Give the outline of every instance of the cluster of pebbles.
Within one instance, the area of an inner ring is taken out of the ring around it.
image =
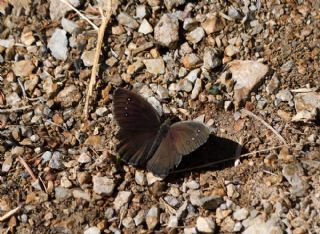
[[[183,233],[288,233],[299,234],[320,232],[320,145],[319,131],[320,93],[320,52],[320,1],[267,1],[257,0],[235,1],[206,1],[166,0],[112,1],[112,15],[106,30],[94,92],[90,101],[88,121],[82,115],[97,44],[97,30],[62,0],[40,1],[5,1],[0,2],[0,224],[0,232],[35,233],[55,232],[60,233]],[[174,115],[182,119],[195,119],[207,123],[213,134],[241,143],[247,152],[260,151],[286,143],[283,147],[255,154],[235,166],[186,172],[178,175],[170,175],[163,181],[149,172],[122,164],[116,157],[115,147],[117,143],[114,136],[117,130],[112,114],[112,93],[117,86],[132,89],[147,99],[161,115]],[[98,27],[102,21],[99,9],[105,9],[106,1],[91,1],[67,0]],[[247,115],[242,108],[256,115],[265,122]],[[279,139],[267,126],[271,127],[284,138]]]

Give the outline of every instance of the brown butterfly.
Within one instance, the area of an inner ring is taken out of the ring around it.
[[[114,93],[113,111],[114,117],[120,128],[117,137],[120,142],[117,149],[122,160],[130,164],[138,166],[144,166],[156,176],[165,177],[174,167],[178,166],[183,156],[189,154],[207,141],[210,133],[206,125],[199,122],[191,121],[182,121],[172,124],[170,118],[162,123],[159,115],[149,102],[139,95],[123,88],[117,88]]]

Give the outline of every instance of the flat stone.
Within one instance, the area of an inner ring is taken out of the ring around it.
[[[176,86],[176,91],[180,91],[191,92],[193,87],[191,82],[190,81],[186,79],[183,79],[179,81]]]
[[[71,190],[66,188],[60,187],[56,187],[55,190],[55,198],[60,201],[63,201],[71,197]]]
[[[31,31],[27,32],[26,32],[21,35],[21,42],[27,46],[28,46],[32,45],[35,41],[35,37],[33,36],[33,32]]]
[[[114,201],[114,209],[116,210],[120,210],[120,209],[123,205],[128,204],[130,199],[131,199],[132,195],[132,192],[130,191],[120,191]]]
[[[94,58],[95,54],[95,50],[90,50],[92,51],[84,51],[81,56],[81,58],[85,66],[89,67],[93,66]]]
[[[196,223],[197,230],[202,233],[214,233],[216,224],[215,223],[212,219],[205,217],[198,217]]]
[[[149,34],[149,33],[153,32],[153,28],[150,24],[146,19],[142,19],[144,20],[142,21],[138,30],[138,32],[145,34]]]
[[[232,79],[235,83],[234,88],[234,103],[236,107],[239,107],[240,103],[247,99],[251,91],[261,83],[268,71],[269,67],[257,61],[243,60],[245,61],[235,60],[228,64],[229,70],[232,74]]]
[[[161,45],[165,47],[174,48],[175,48],[179,39],[179,23],[177,18],[169,14],[164,14],[159,21],[155,27],[154,32],[154,36],[156,41]]]
[[[144,171],[136,170],[135,175],[135,180],[138,185],[144,186],[146,183],[146,178],[143,172]]]
[[[186,35],[186,39],[190,42],[194,44],[195,44],[201,41],[205,35],[205,33],[202,27],[197,27],[197,28],[193,30],[189,33]]]
[[[309,184],[302,178],[304,175],[303,169],[300,164],[296,163],[292,163],[292,164],[285,165],[282,170],[282,173],[284,177],[285,177],[292,187],[290,190],[295,196],[299,196],[301,197],[305,195],[309,187]]]
[[[18,107],[20,103],[21,99],[17,93],[15,92],[13,92],[9,94],[6,97],[6,104],[11,106],[14,107]]]
[[[237,210],[233,213],[233,218],[238,221],[239,221],[243,220],[247,218],[249,214],[249,212],[246,208],[242,208]]]
[[[149,230],[153,230],[157,225],[159,221],[159,208],[155,206],[154,206],[152,207],[151,207],[146,215],[146,222],[148,229]]]
[[[22,77],[29,76],[31,74],[35,67],[31,60],[22,60],[17,62],[16,62],[12,65],[12,69],[15,75],[18,76]]]
[[[320,93],[314,92],[310,92],[306,93],[300,93],[294,96],[294,103],[297,114],[293,117],[293,120],[296,121],[311,122],[316,120],[317,110],[320,110]]]
[[[136,17],[140,18],[141,19],[145,18],[147,15],[147,11],[146,6],[142,4],[143,5],[137,5],[136,8]]]
[[[73,34],[78,27],[78,26],[75,22],[65,18],[62,18],[61,22],[63,29],[67,32],[71,34]]]
[[[201,60],[196,54],[192,53],[190,54],[188,54],[184,56],[182,62],[185,68],[189,69],[194,68],[199,64],[200,64]]]
[[[190,71],[188,75],[186,76],[187,80],[188,80],[192,83],[194,83],[197,79],[198,78],[200,73],[200,69],[195,69],[191,71]]]
[[[113,193],[115,186],[114,180],[110,179],[106,177],[93,176],[93,191],[98,194],[103,194],[109,196]]]
[[[211,14],[211,13],[206,16],[206,20],[205,21],[201,23],[201,25],[204,30],[208,35],[215,32],[221,31],[225,26],[221,18],[216,14]]]
[[[59,102],[64,107],[70,107],[79,102],[81,98],[81,95],[79,90],[75,85],[71,85],[66,87],[62,90],[61,90],[55,98],[55,102]]]
[[[94,226],[90,227],[84,231],[84,234],[100,234],[101,232],[99,228]]]
[[[246,228],[242,233],[243,234],[249,234],[266,233],[279,234],[283,234],[283,232],[280,226],[278,224],[277,226],[276,220],[270,219],[269,220],[265,222],[261,216],[257,216],[251,223],[251,225]]]
[[[65,60],[67,59],[68,51],[67,44],[68,46],[68,40],[66,35],[66,31],[65,31],[61,29],[57,28],[52,35],[48,42],[48,47],[51,51],[52,56],[57,59],[60,60]]]
[[[90,202],[91,201],[90,194],[84,191],[79,189],[76,189],[72,191],[72,194],[74,198],[78,199],[82,199]]]
[[[54,21],[54,20],[58,20],[65,16],[65,14],[73,9],[63,3],[59,0],[51,0],[50,3],[49,10],[50,14],[50,18]],[[76,8],[80,5],[80,0],[68,0],[69,3]]]
[[[146,69],[149,73],[156,75],[163,74],[164,74],[165,70],[165,66],[164,62],[162,58],[157,58],[159,59],[147,59],[143,60],[144,65],[145,63]]]
[[[144,210],[140,210],[134,218],[135,225],[138,226],[144,222],[145,220],[145,212]]]

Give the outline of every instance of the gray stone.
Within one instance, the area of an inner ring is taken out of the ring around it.
[[[205,69],[210,71],[211,70],[221,65],[222,63],[221,59],[218,57],[214,50],[207,48],[205,48],[205,50],[203,58],[203,66]]]
[[[285,177],[292,187],[290,190],[295,196],[299,196],[301,197],[305,195],[309,187],[309,184],[302,178],[304,175],[303,169],[301,165],[297,163],[291,163],[293,164],[286,165],[283,167],[282,172],[283,176]]]
[[[93,65],[95,53],[95,50],[91,50],[89,51],[84,51],[81,56],[81,58],[83,62],[84,65],[88,67],[94,66]]]
[[[65,18],[62,18],[61,23],[64,30],[71,34],[73,34],[78,27],[78,26],[75,22]]]
[[[66,35],[66,31],[65,31],[61,29],[57,28],[52,35],[48,42],[48,47],[51,51],[52,56],[57,59],[60,60],[65,60],[67,59],[68,51],[67,44],[68,46],[68,40]]]
[[[139,27],[139,26],[138,22],[129,15],[128,14],[124,12],[120,12],[117,17],[117,19],[120,24],[125,26],[129,28],[135,29]]]
[[[63,201],[69,198],[70,196],[71,198],[71,190],[67,188],[60,187],[56,187],[55,190],[55,198],[60,201]]]
[[[115,186],[114,180],[107,178],[108,177],[93,176],[93,189],[95,193],[100,194],[108,195],[108,196],[112,194],[114,190]]]
[[[63,3],[59,0],[51,0],[50,3],[49,9],[50,15],[51,20],[58,20],[65,16],[65,14],[73,9]],[[80,0],[68,0],[69,3],[76,8],[80,5]]]
[[[41,163],[43,164],[47,162],[51,159],[52,155],[53,154],[49,151],[47,151],[43,153],[41,157],[42,159]]]
[[[289,102],[291,102],[293,98],[292,94],[291,93],[288,89],[283,89],[285,90],[281,90],[276,94],[276,98],[277,98],[282,101]]]
[[[60,152],[56,151],[55,151],[52,156],[49,162],[49,167],[53,169],[62,169],[63,166],[61,162],[61,156]]]
[[[199,183],[194,180],[190,181],[189,180],[186,184],[185,182],[186,187],[190,188],[188,189],[196,190],[200,188],[200,187]]]
[[[279,88],[280,82],[277,76],[275,75],[273,75],[266,88],[266,92],[269,94],[274,94],[275,92]]]
[[[176,47],[177,43],[179,39],[179,23],[177,18],[169,14],[164,14],[159,21],[155,27],[154,32],[154,36],[156,41],[161,45],[167,47],[172,48]]]
[[[90,202],[91,201],[90,194],[84,191],[79,189],[74,189],[72,193],[74,198],[78,199],[82,199]]]
[[[198,77],[200,72],[200,69],[195,69],[191,71],[190,71],[188,75],[186,76],[187,80],[188,80],[192,83],[194,83]]]

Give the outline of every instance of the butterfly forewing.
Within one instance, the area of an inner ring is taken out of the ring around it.
[[[117,145],[117,150],[121,157],[124,161],[130,164],[137,165],[143,165],[146,163],[148,154],[154,140],[155,136],[157,132],[151,131],[139,131],[139,132],[120,129],[120,130],[117,135],[117,139],[118,138],[120,142],[118,146]]]
[[[114,116],[120,127],[120,129],[117,135],[119,142],[117,149],[120,156],[127,163],[135,165],[144,165],[148,159],[149,152],[160,127],[160,117],[151,104],[147,102],[144,98],[139,95],[125,89],[117,88],[114,94],[114,99],[113,110]]]
[[[157,150],[147,164],[147,169],[153,172],[155,175],[163,177],[167,175],[170,171],[180,163],[182,156],[190,153],[206,142],[209,136],[209,129],[203,124],[198,122],[190,121],[183,121],[171,125],[169,130],[167,134],[162,141]]]
[[[128,130],[143,131],[147,130],[148,131],[153,130],[157,131],[159,128],[161,123],[160,121],[160,117],[156,111],[149,102],[139,95],[127,90],[122,88],[117,88],[114,94],[114,99],[113,110],[114,116],[120,127]]]

